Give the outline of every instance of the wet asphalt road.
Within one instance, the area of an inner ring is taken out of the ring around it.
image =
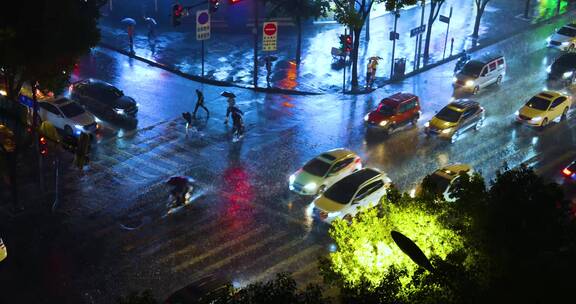
[[[484,50],[506,54],[509,70],[501,86],[488,87],[474,98],[486,109],[486,120],[482,130],[468,132],[454,144],[425,136],[422,131],[424,123],[446,104],[452,95],[452,62],[368,95],[353,96],[327,95],[302,97],[258,94],[249,91],[229,89],[238,95],[237,104],[246,113],[247,135],[241,142],[233,143],[223,122],[226,103],[218,94],[225,89],[197,84],[108,51],[97,49],[78,66],[74,78],[97,77],[115,84],[140,103],[137,129],[123,130],[110,125],[106,127],[93,152],[91,166],[83,175],[69,171],[64,177],[64,191],[60,208],[69,218],[70,225],[86,237],[75,241],[75,256],[63,260],[64,266],[57,269],[61,281],[54,283],[58,288],[74,288],[84,302],[110,303],[114,297],[127,291],[151,288],[160,298],[200,277],[211,274],[221,276],[239,285],[270,278],[278,271],[290,271],[301,284],[321,280],[315,273],[317,256],[326,254],[330,248],[327,226],[308,217],[305,211],[311,199],[288,193],[287,177],[305,162],[323,151],[338,147],[349,147],[362,157],[365,165],[383,170],[403,190],[409,189],[425,175],[446,164],[457,162],[468,163],[490,180],[505,160],[512,167],[526,161],[552,179],[559,180],[558,169],[576,156],[576,115],[571,111],[566,122],[551,125],[543,131],[514,126],[513,114],[527,99],[545,87],[545,69],[558,52],[544,48],[544,40],[555,27],[552,23]],[[410,128],[387,137],[366,135],[362,117],[382,98],[398,91],[412,92],[421,97],[423,115],[416,128]],[[199,188],[194,204],[174,215],[166,216],[167,191],[162,184],[171,175],[189,175],[198,180]],[[194,88],[204,90],[211,114],[209,120],[197,119],[194,129],[186,134],[180,112],[191,110],[195,99]]]

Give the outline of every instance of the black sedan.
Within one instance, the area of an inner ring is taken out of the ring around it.
[[[74,83],[69,87],[70,97],[75,100],[95,115],[105,119],[122,118],[127,118],[134,117],[138,110],[138,105],[132,97],[126,96],[123,92],[112,85],[103,81],[92,79],[87,79]]]

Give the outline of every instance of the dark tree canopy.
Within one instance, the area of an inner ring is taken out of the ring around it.
[[[8,9],[0,9],[0,67],[9,96],[15,97],[24,83],[38,82],[44,88],[57,91],[62,88],[69,77],[69,74],[79,57],[85,54],[98,43],[100,36],[97,26],[99,15],[99,8],[104,4],[106,0],[33,0],[31,1],[13,1]]]

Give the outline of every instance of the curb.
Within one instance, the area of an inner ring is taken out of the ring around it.
[[[221,81],[207,78],[186,73],[182,71],[164,64],[136,55],[103,42],[99,42],[99,46],[138,60],[153,66],[167,71],[187,79],[202,83],[224,87],[234,87],[252,90],[258,92],[262,92],[274,94],[299,95],[321,95],[325,93],[292,90],[279,88],[266,88],[246,86],[225,81]]]
[[[234,87],[251,90],[259,92],[274,94],[297,95],[322,95],[327,93],[317,92],[313,92],[293,90],[278,88],[268,88],[256,87],[232,83],[225,81],[220,81],[190,74],[164,64],[139,56],[135,55],[106,43],[100,41],[99,46],[119,53],[146,63],[152,66],[163,69],[167,71],[182,77],[188,79],[201,83],[224,87]],[[538,27],[544,24],[554,22],[563,17],[574,14],[575,10],[573,9],[561,14],[535,23],[531,23],[512,32],[506,36],[495,38],[487,38],[482,44],[470,48],[466,50],[469,54],[475,52],[503,41],[527,31]],[[370,90],[363,90],[359,89],[346,91],[340,94],[351,95],[360,95],[372,93],[374,90],[382,88],[387,85],[400,82],[411,77],[439,66],[461,57],[461,53],[456,54],[426,65],[417,70],[406,73],[402,78],[384,80],[380,85]]]

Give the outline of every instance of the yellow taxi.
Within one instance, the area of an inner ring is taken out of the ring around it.
[[[523,123],[530,126],[541,127],[545,127],[552,121],[560,117],[561,120],[564,120],[571,106],[572,102],[571,97],[555,91],[543,91],[534,96],[519,110],[515,113],[517,122]]]
[[[6,258],[7,256],[7,250],[5,245],[4,244],[2,239],[0,237],[0,262]]]
[[[439,111],[430,121],[425,124],[425,133],[429,136],[436,136],[442,138],[448,139],[453,143],[459,138],[462,133],[469,129],[475,128],[474,129],[479,130],[483,125],[485,114],[484,108],[480,106],[478,102],[466,99],[459,99],[449,104]]]

